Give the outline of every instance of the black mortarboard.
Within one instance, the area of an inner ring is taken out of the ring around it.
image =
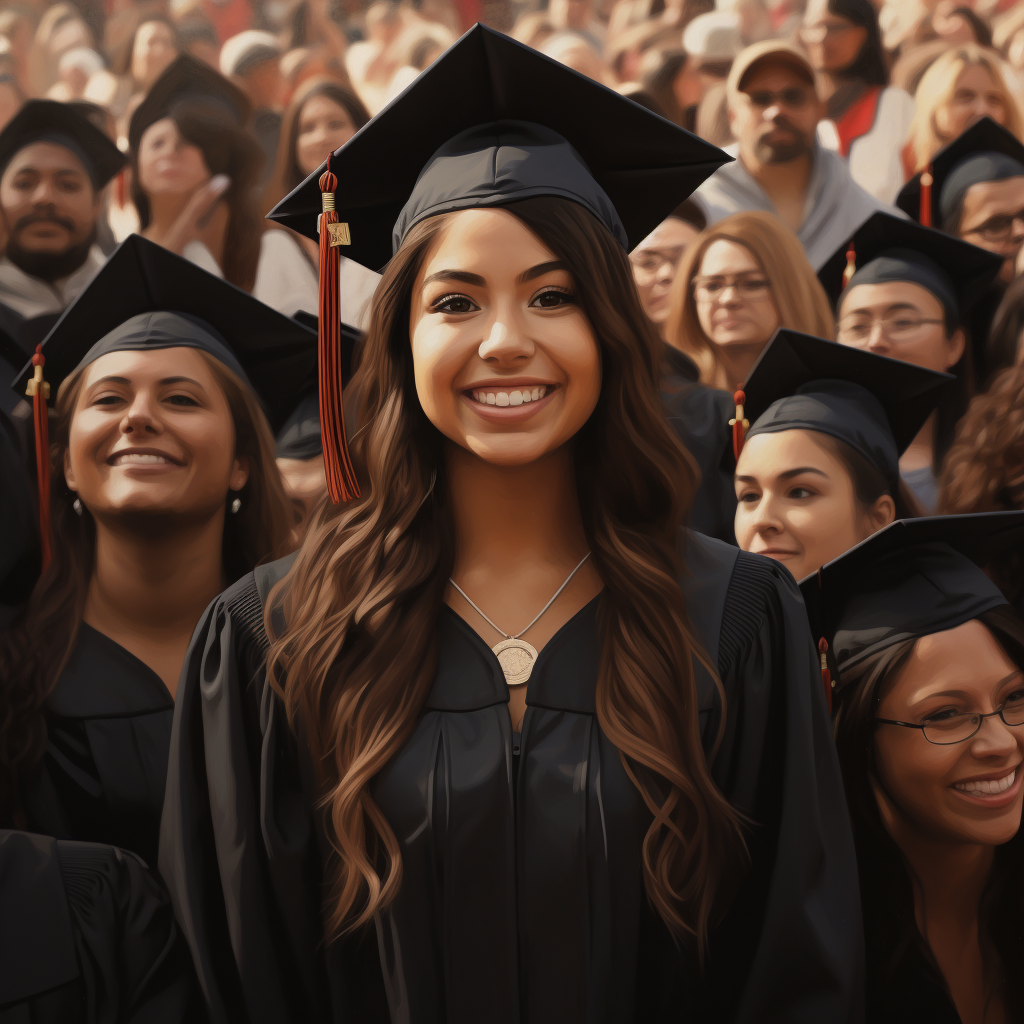
[[[96,190],[102,189],[126,162],[126,158],[106,135],[70,105],[50,100],[33,99],[26,102],[0,133],[0,174],[6,168],[16,153],[27,146],[38,142],[49,142],[67,149],[74,154],[86,170]]]
[[[956,377],[793,331],[779,329],[760,357],[745,383],[746,413],[752,424],[746,436],[796,429],[820,432],[846,443],[884,476],[895,493],[899,480],[899,456],[909,445]]]
[[[77,368],[111,351],[195,347],[215,357],[250,385],[261,400],[273,431],[279,431],[305,393],[315,386],[316,336],[309,328],[267,306],[240,289],[138,235],[132,235],[121,244],[82,294],[67,308],[42,345],[45,377],[55,395],[62,381]],[[22,396],[34,369],[28,364],[15,381],[15,388]]]
[[[814,636],[822,636],[831,648],[840,679],[843,671],[852,668],[865,658],[899,642],[951,629],[1009,601],[979,567],[1024,545],[1024,511],[1011,511],[902,520],[893,522],[800,583]]]
[[[629,251],[728,158],[723,152],[623,96],[497,32],[476,24],[335,154],[330,168],[339,180],[335,201],[339,222],[348,222],[351,239],[343,254],[375,270],[385,266],[412,225],[432,215],[465,208],[501,206],[534,196],[561,196],[585,206]],[[277,205],[270,217],[315,239],[322,206],[319,181],[324,165]]]
[[[896,205],[915,221],[942,228],[950,216],[959,206],[969,186],[980,182],[997,181],[1024,175],[1024,146],[1012,133],[985,116],[939,151],[925,170],[912,177],[901,190],[896,199]]]
[[[818,276],[838,314],[844,290],[860,284],[906,281],[922,286],[938,298],[946,312],[947,326],[951,332],[959,326],[965,313],[981,296],[998,275],[1003,261],[1002,257],[963,241],[905,219],[878,212],[869,217],[857,230],[852,239],[835,252],[820,270]],[[853,266],[857,269],[849,279],[848,269]]]
[[[145,98],[135,111],[130,121],[128,135],[130,150],[137,151],[142,135],[149,126],[183,108],[197,106],[216,110],[242,127],[248,122],[251,111],[250,100],[240,88],[208,65],[187,53],[183,53],[172,62],[151,87]]]

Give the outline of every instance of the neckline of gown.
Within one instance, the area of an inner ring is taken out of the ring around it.
[[[151,667],[110,637],[83,621],[70,657],[47,701],[48,709],[57,716],[72,718],[124,717],[173,709],[174,701],[165,683]]]
[[[595,714],[594,689],[601,652],[597,624],[597,609],[603,590],[565,621],[540,650],[527,686],[526,705]],[[425,710],[470,711],[509,702],[510,691],[496,656],[484,640],[459,613],[445,602],[439,624],[438,666],[433,685],[425,705]]]

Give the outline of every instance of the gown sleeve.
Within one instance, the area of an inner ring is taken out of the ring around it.
[[[173,1024],[204,1020],[187,948],[177,930],[166,893],[137,856],[110,846],[58,840],[25,832],[1,831],[0,844],[0,1022],[31,1021],[38,1024]]]
[[[737,1021],[850,1022],[863,1019],[863,939],[855,852],[820,670],[799,591],[789,571],[768,559],[740,552],[732,577],[722,618],[718,661],[727,703],[726,730],[712,765],[714,777],[735,807],[749,817],[750,869],[717,939],[719,956],[711,968],[721,976],[719,991],[728,991],[729,972],[738,963],[749,964],[734,1013]]]

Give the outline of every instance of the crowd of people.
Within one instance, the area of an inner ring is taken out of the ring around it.
[[[0,24],[0,1019],[48,1022],[809,1021],[1024,1023],[1024,835],[1024,4],[1011,0],[162,0],[3,1]]]

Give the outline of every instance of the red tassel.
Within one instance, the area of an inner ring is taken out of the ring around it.
[[[341,326],[339,302],[339,245],[349,244],[348,225],[338,223],[334,195],[338,182],[331,168],[333,153],[328,159],[327,169],[321,176],[319,182],[322,194],[323,210],[318,222],[320,242],[319,311],[319,396],[321,429],[327,485],[332,501],[336,503],[352,500],[361,496],[348,448],[343,409],[341,370]]]
[[[823,636],[819,641],[818,646],[821,662],[821,671],[823,684],[830,714],[832,711],[832,694],[833,686],[830,672],[827,663],[828,642]]]
[[[926,227],[932,227],[932,214],[931,193],[933,182],[933,176],[931,172],[931,164],[921,173],[920,184],[919,224]]]
[[[749,427],[749,421],[744,416],[745,393],[741,385],[734,394],[735,410],[735,417],[728,422],[732,428],[732,438],[734,457],[737,462],[745,441],[746,431]]]
[[[38,344],[32,359],[35,374],[26,387],[26,396],[32,397],[34,426],[41,547],[43,572],[48,566],[51,559],[50,534],[49,458],[50,454],[49,446],[47,401],[51,388],[42,376],[45,359],[42,353],[42,345]]]
[[[846,256],[847,263],[843,273],[842,288],[845,289],[856,271],[856,253],[853,239],[849,243]]]

